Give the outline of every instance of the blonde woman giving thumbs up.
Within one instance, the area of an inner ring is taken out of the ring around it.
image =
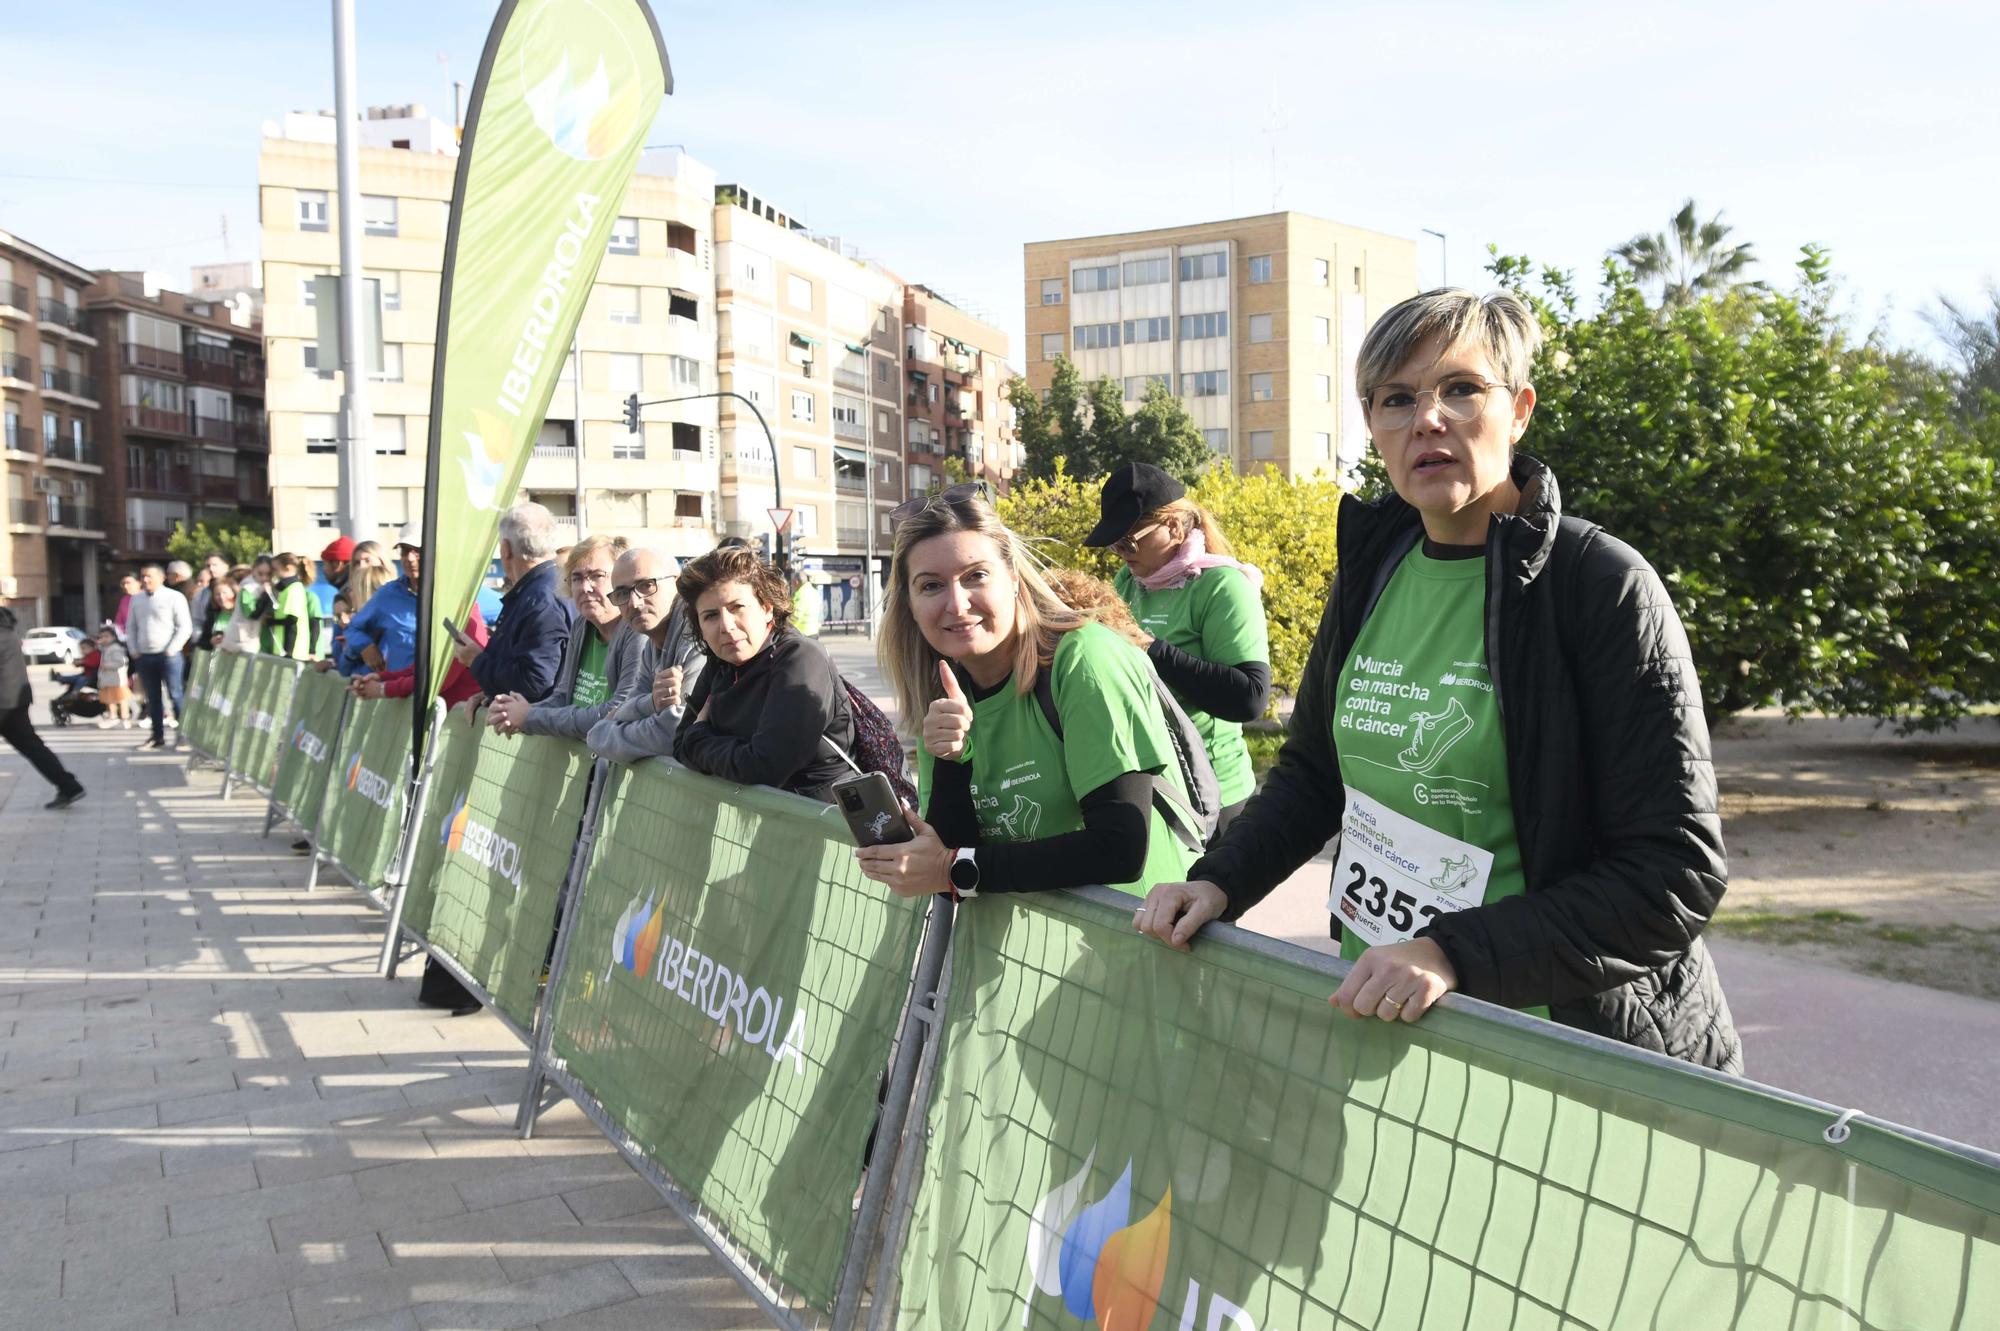
[[[918,718],[920,815],[911,819],[915,840],[857,851],[863,871],[905,897],[950,891],[962,899],[988,893],[1035,891],[1102,883],[1139,895],[1162,875],[1176,876],[1191,857],[1155,807],[1156,785],[1171,799],[1186,799],[1144,651],[1122,634],[1063,603],[1036,568],[1019,538],[1003,524],[973,484],[899,507],[880,655],[906,722]],[[1052,726],[1034,687],[1045,671],[1060,727]]]

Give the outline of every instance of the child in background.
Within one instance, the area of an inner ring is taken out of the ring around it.
[[[130,661],[129,653],[113,628],[108,625],[100,629],[98,636],[99,661],[97,676],[98,699],[106,708],[97,721],[98,728],[109,728],[118,723],[127,729],[132,728],[132,691],[127,682],[127,672]]]

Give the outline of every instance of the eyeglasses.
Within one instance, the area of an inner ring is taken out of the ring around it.
[[[1138,542],[1164,525],[1163,523],[1155,523],[1141,530],[1133,532],[1111,544],[1110,549],[1116,554],[1129,556],[1136,554]]]
[[[933,495],[920,496],[907,500],[893,508],[888,515],[892,526],[897,525],[916,517],[936,504],[950,505],[977,497],[990,502],[991,492],[985,481],[970,481],[951,486]]]
[[[615,586],[610,590],[608,598],[613,605],[624,607],[636,596],[649,600],[656,594],[663,580],[655,577],[635,578],[631,583]]]
[[[1449,380],[1434,389],[1415,391],[1399,386],[1380,388],[1369,398],[1369,423],[1372,430],[1396,431],[1409,427],[1418,415],[1422,398],[1428,396],[1433,399],[1440,415],[1448,420],[1462,423],[1476,418],[1483,410],[1492,391],[1506,385],[1473,377]]]
[[[604,584],[610,580],[611,571],[585,568],[574,571],[569,578],[570,586],[579,588]]]

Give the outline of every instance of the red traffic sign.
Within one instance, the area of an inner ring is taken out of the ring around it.
[[[788,507],[771,507],[767,512],[773,524],[775,531],[781,534],[786,530],[792,517],[794,510]]]

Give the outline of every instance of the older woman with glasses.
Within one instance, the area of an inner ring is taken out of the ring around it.
[[[1636,551],[1590,523],[1563,515],[1555,475],[1516,449],[1537,401],[1528,377],[1540,327],[1518,296],[1437,289],[1393,306],[1363,340],[1356,367],[1365,418],[1394,493],[1374,503],[1342,500],[1338,574],[1305,673],[1287,741],[1265,786],[1183,882],[1160,883],[1134,917],[1139,929],[1183,949],[1206,921],[1238,916],[1337,838],[1329,911],[1350,970],[1331,1001],[1355,1018],[1412,1021],[1453,990],[1721,1070],[1741,1070],[1741,1046],[1701,931],[1724,895],[1726,872],[1709,741],[1686,636],[1661,579]]]
[[[487,718],[493,729],[504,734],[541,734],[580,740],[642,681],[639,672],[640,645],[622,633],[620,608],[612,602],[613,565],[628,549],[626,538],[592,535],[571,546],[562,559],[566,596],[576,608],[579,622],[567,641],[551,694],[540,703],[531,703],[520,693],[506,693],[493,700]]]

